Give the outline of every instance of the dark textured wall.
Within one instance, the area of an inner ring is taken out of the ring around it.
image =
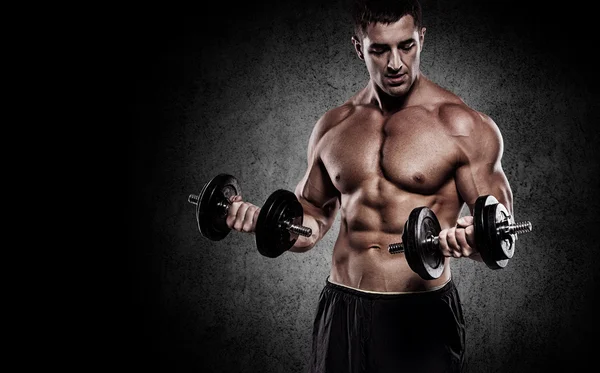
[[[140,8],[119,14],[119,91],[127,110],[118,123],[129,137],[126,156],[128,213],[126,217],[129,237],[124,275],[117,288],[126,296],[118,308],[117,330],[111,354],[132,369],[169,372],[303,372],[309,352],[313,312],[329,269],[331,250],[340,220],[314,250],[303,254],[287,253],[274,260],[258,255],[251,235],[234,233],[218,243],[203,239],[197,231],[193,206],[186,202],[189,193],[198,193],[204,183],[221,171],[237,176],[246,199],[260,205],[277,188],[293,189],[304,172],[307,140],[314,122],[328,109],[342,103],[368,81],[366,69],[353,53],[348,15],[343,1],[310,2],[292,1],[236,6],[220,4],[215,9]],[[430,79],[460,95],[470,106],[493,117],[504,136],[503,166],[513,190],[516,217],[533,222],[534,232],[518,240],[516,254],[505,269],[496,272],[469,260],[454,260],[453,277],[460,291],[467,323],[467,372],[511,372],[566,371],[590,361],[597,346],[597,309],[593,304],[598,282],[598,145],[598,90],[594,80],[592,25],[588,13],[521,2],[484,2],[451,0],[425,2],[426,35],[421,68]]]

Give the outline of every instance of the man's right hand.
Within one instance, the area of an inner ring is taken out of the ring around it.
[[[226,221],[228,227],[236,231],[243,232],[255,232],[256,224],[260,211],[259,207],[248,202],[243,201],[241,196],[237,195],[230,198],[231,205],[229,206]]]

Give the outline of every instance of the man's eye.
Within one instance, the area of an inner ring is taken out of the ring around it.
[[[401,49],[408,51],[409,50],[414,46],[414,43],[410,43],[412,44],[402,46]]]
[[[383,51],[385,50],[376,49],[374,49],[369,51],[373,54],[379,55],[385,52]]]

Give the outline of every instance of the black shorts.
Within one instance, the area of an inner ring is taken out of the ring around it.
[[[460,372],[463,364],[465,341],[465,326],[459,296],[454,284],[451,280],[440,289],[425,292],[396,294],[366,292],[327,282],[321,293],[314,323],[312,352],[309,367],[309,373],[343,373],[366,372],[370,373],[405,372]]]

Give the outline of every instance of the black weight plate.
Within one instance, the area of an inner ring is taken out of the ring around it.
[[[440,277],[444,269],[444,256],[438,248],[432,248],[426,241],[427,237],[438,236],[441,229],[439,222],[433,211],[428,208],[423,206],[412,210],[407,221],[403,235],[403,239],[405,250],[405,255],[407,262],[413,271],[425,280],[432,280]]]
[[[496,243],[494,240],[497,240],[492,233],[490,226],[489,227],[490,219],[495,219],[495,214],[492,212],[498,204],[491,204],[493,205],[484,206],[482,213],[482,215],[485,221],[482,229],[484,229],[487,243],[486,255],[487,256],[483,257],[486,264],[490,269],[502,269],[507,265],[508,261],[507,259],[500,259],[496,256],[498,255],[497,248],[495,247]]]
[[[284,222],[288,220],[291,224],[302,225],[303,221],[303,208],[294,193],[280,188],[271,194],[261,209],[256,224],[256,244],[259,252],[264,256],[274,258],[279,256],[291,248],[295,243],[298,237],[296,233],[291,232],[284,226]]]
[[[513,223],[512,218],[505,207],[505,206],[500,203],[484,207],[484,215],[487,221],[486,226],[488,238],[491,245],[492,255],[500,267],[505,267],[507,263],[503,263],[514,256],[514,236],[507,234],[501,234],[497,231],[499,227]]]
[[[489,268],[496,269],[500,268],[492,253],[491,244],[489,240],[486,227],[487,223],[484,211],[485,206],[493,205],[498,203],[498,200],[494,197],[490,195],[483,195],[478,197],[475,203],[473,215],[473,221],[475,234],[476,246],[483,260]]]
[[[229,198],[235,195],[241,195],[241,190],[235,177],[228,174],[219,174],[207,183],[205,185],[200,193],[196,211],[196,216],[199,230],[203,236],[211,240],[216,241],[221,240],[227,236],[231,230],[226,223],[227,209],[219,204],[228,203]]]

